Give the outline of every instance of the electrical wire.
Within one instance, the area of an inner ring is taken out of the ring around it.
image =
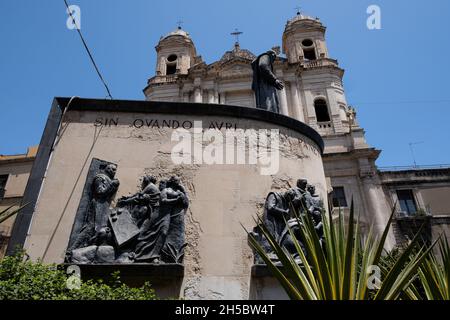
[[[47,255],[51,245],[52,245],[54,238],[65,215],[68,207],[75,193],[75,190],[81,178],[83,171],[87,165],[88,161],[104,127],[105,126],[101,126],[97,133],[97,127],[95,127],[94,138],[91,146],[82,165],[81,169],[78,174],[75,182],[63,209],[51,234],[48,242],[43,253],[42,257],[43,261]],[[69,101],[64,111],[63,116],[61,120],[60,126],[57,132],[58,132],[60,136],[56,138],[52,150],[59,141],[63,132],[65,131],[61,130],[65,114],[73,100],[79,97],[72,97]],[[46,169],[48,170],[50,163],[51,159],[50,158]],[[44,178],[46,177],[47,173],[45,173]],[[43,182],[41,186],[42,189]]]
[[[66,6],[67,10],[68,13],[71,18],[74,25],[80,37],[86,51],[98,75],[106,90],[108,95],[106,96],[108,97],[112,100],[113,98],[110,91],[108,86],[105,81],[92,55],[82,34],[80,29],[75,20],[70,9],[70,7],[66,0],[63,0]]]

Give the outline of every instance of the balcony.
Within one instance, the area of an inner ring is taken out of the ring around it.
[[[395,217],[395,223],[393,231],[396,239],[399,244],[404,243],[408,241],[413,239],[421,231],[420,237],[427,245],[431,244],[432,236],[432,222],[433,218],[431,214],[424,209],[418,209],[415,214],[408,214],[404,212],[396,212]]]
[[[432,215],[430,211],[426,209],[420,208],[418,208],[416,212],[411,214],[404,211],[398,210],[396,211],[395,216],[396,219],[407,220],[422,220],[427,218],[432,217]]]
[[[331,121],[327,121],[329,122],[318,122],[317,125],[317,131],[322,135],[333,134],[334,132],[333,126]]]
[[[153,77],[148,80],[148,85],[157,85],[171,83],[176,83],[178,78],[178,75],[174,74],[176,75],[160,75]]]
[[[325,67],[338,67],[338,61],[334,59],[324,58],[320,58],[316,60],[304,60],[302,63],[303,68],[307,69],[311,69]]]

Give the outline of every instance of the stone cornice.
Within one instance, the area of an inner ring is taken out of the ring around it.
[[[343,152],[339,152],[325,153],[323,156],[323,161],[325,162],[329,161],[344,160],[352,159],[354,160],[360,158],[368,158],[373,160],[377,159],[381,152],[382,151],[374,148],[365,148],[363,149],[354,149],[349,151]]]
[[[6,164],[12,164],[12,163],[16,164],[23,163],[25,164],[29,162],[33,162],[35,158],[35,156],[31,156],[33,157],[14,158],[8,159],[0,159],[0,166]]]
[[[84,99],[80,98],[72,101],[69,110],[86,111],[126,112],[141,113],[154,113],[184,115],[204,115],[243,118],[270,123],[290,129],[299,133],[309,138],[315,143],[322,154],[324,150],[324,143],[322,138],[318,132],[304,123],[290,117],[275,113],[259,109],[246,107],[227,105],[196,103],[144,101],[132,100],[114,100]],[[56,97],[55,101],[63,111],[71,98]]]

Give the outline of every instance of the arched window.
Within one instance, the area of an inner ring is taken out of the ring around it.
[[[323,99],[321,98],[314,100],[314,105],[317,121],[318,122],[328,122],[331,120],[330,117],[328,110],[327,102]]]
[[[176,64],[167,64],[166,74],[169,75],[175,74],[176,72]]]
[[[168,62],[175,62],[177,59],[177,55],[173,54],[171,54],[167,59]]]
[[[176,73],[177,69],[177,55],[173,54],[167,58],[166,71],[166,75],[171,75]]]
[[[303,49],[304,57],[306,60],[316,60],[317,58],[315,49],[313,41],[310,39],[306,39],[302,41],[302,45]]]

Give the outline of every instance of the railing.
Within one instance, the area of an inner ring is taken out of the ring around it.
[[[436,165],[422,165],[402,166],[393,166],[379,167],[378,170],[382,172],[391,171],[401,171],[416,170],[437,169],[450,169],[450,164],[438,164]]]
[[[338,64],[337,60],[326,58],[320,58],[316,60],[304,61],[303,63],[303,67],[306,68],[316,68],[328,66],[333,66],[337,67],[339,65]]]
[[[177,81],[177,75],[161,75],[150,78],[148,81],[148,84],[152,84],[167,83],[173,83]]]
[[[328,134],[333,133],[333,129],[332,122],[330,121],[328,122],[318,122],[317,125],[317,131],[321,134]]]
[[[395,214],[395,218],[400,219],[414,219],[421,218],[432,217],[432,214],[430,210],[421,208],[418,208],[416,212],[414,213],[409,213],[404,211],[398,210],[397,210]]]

